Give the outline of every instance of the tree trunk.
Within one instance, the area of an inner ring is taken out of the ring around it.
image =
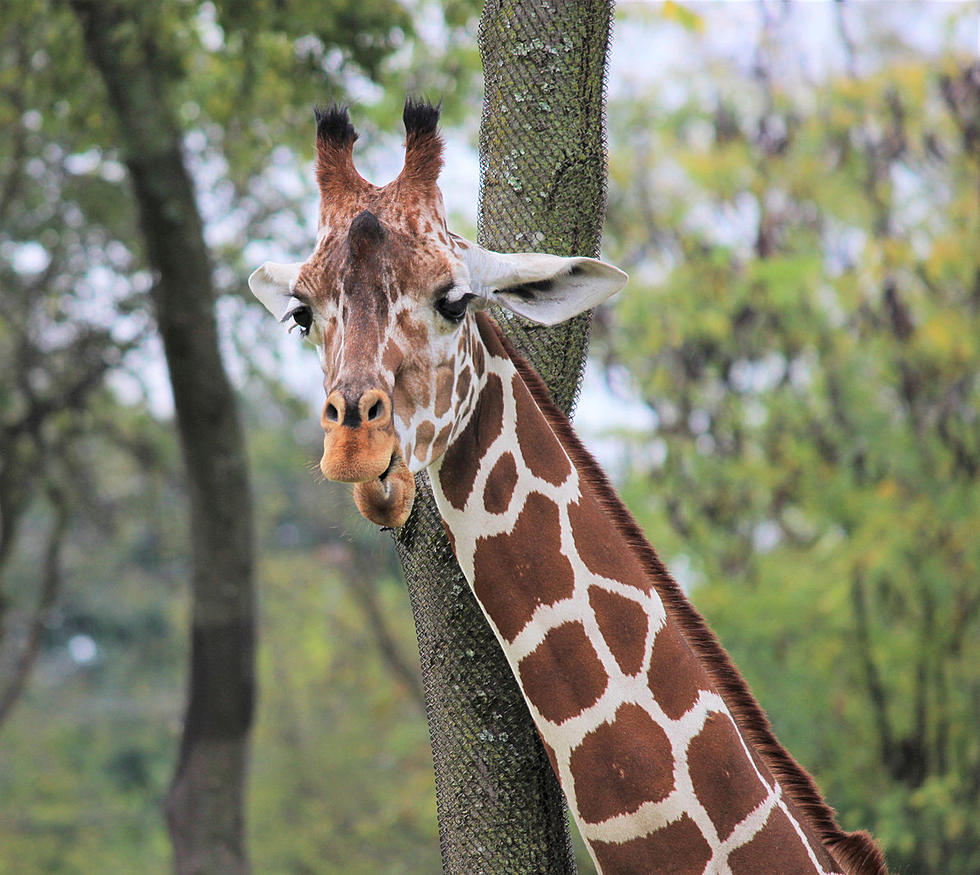
[[[155,42],[154,31],[139,20],[147,7],[104,0],[69,0],[82,26],[87,53],[104,81],[139,211],[147,259],[157,278],[151,295],[170,373],[178,430],[189,485],[193,608],[189,697],[177,768],[165,805],[178,872],[248,872],[244,824],[245,773],[254,694],[254,617],[252,517],[246,455],[234,397],[219,354],[210,263],[191,181],[181,153],[179,128],[168,105],[162,48]]]
[[[421,477],[413,515],[396,537],[416,619],[434,760],[444,871],[452,873],[494,872],[565,873],[575,872],[563,797],[514,677],[453,556],[426,482]],[[533,0],[487,0],[481,21],[480,46],[486,80],[486,95],[480,135],[482,175],[479,243],[504,251],[531,250],[597,256],[605,198],[604,76],[613,5],[605,0],[579,0],[548,4]],[[576,397],[587,349],[590,319],[587,314],[553,330],[505,318],[505,329],[544,377],[558,405],[569,411]]]

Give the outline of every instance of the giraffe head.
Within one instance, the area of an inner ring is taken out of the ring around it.
[[[352,151],[357,135],[344,108],[316,112],[316,174],[321,194],[317,240],[312,256],[297,264],[265,263],[248,278],[251,290],[276,317],[296,328],[316,345],[323,373],[326,398],[321,418],[325,443],[320,468],[328,479],[354,483],[355,504],[364,516],[379,525],[400,526],[408,517],[415,494],[414,475],[440,457],[471,411],[480,388],[485,351],[472,314],[495,303],[542,324],[555,324],[596,305],[625,285],[625,273],[588,257],[565,258],[541,253],[505,254],[490,252],[449,232],[438,178],[442,163],[442,142],[437,130],[439,108],[409,99],[405,105],[406,150],[403,169],[395,179],[381,188],[366,181],[353,166]]]

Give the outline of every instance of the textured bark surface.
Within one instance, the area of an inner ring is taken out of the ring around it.
[[[83,31],[87,54],[103,80],[138,207],[147,260],[156,277],[151,297],[170,373],[178,430],[189,490],[193,616],[189,697],[178,763],[165,806],[178,872],[247,872],[244,830],[244,790],[248,735],[252,717],[254,688],[254,614],[252,517],[246,458],[235,398],[220,360],[211,269],[191,181],[180,149],[180,130],[167,105],[164,56],[151,28],[140,19],[141,7],[131,4],[70,0]]]
[[[396,537],[416,619],[434,760],[444,871],[455,873],[566,873],[575,871],[564,800],[514,677],[454,558],[425,478],[421,476],[413,515]],[[482,170],[479,242],[500,251],[531,250],[596,256],[603,217],[605,182],[603,86],[612,7],[610,2],[490,2],[481,19],[480,46],[487,86],[480,137]],[[588,341],[588,314],[550,330],[515,320],[503,320],[508,333],[542,373],[558,404],[568,412],[576,399]]]
[[[614,4],[608,0],[574,0],[534,3],[523,0],[488,0],[481,20],[480,45],[485,73],[486,91],[480,135],[481,175],[479,244],[498,251],[535,251],[598,257],[606,196],[606,152],[604,106],[606,61],[611,32]],[[557,405],[567,413],[574,408],[587,352],[591,314],[586,314],[552,328],[538,326],[503,311],[496,314],[512,341],[543,377]]]

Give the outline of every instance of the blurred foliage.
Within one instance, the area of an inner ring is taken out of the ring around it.
[[[815,776],[847,828],[869,828],[877,835],[896,871],[970,873],[980,869],[980,662],[980,424],[980,63],[947,49],[925,54],[906,45],[909,32],[877,29],[873,14],[848,6],[838,21],[845,69],[813,82],[782,31],[795,13],[789,6],[770,14],[750,64],[708,57],[705,72],[666,94],[633,95],[611,106],[612,176],[607,234],[609,256],[634,275],[630,286],[603,320],[607,374],[631,373],[629,384],[656,415],[656,431],[633,436],[624,494],[666,562],[676,568],[769,713],[780,738]],[[860,26],[860,55],[848,41],[850,26]]]
[[[147,296],[155,279],[146,267],[145,244],[100,80],[87,64],[75,19],[63,1],[12,0],[4,5],[0,47],[0,362],[0,872],[168,871],[171,863],[160,807],[177,753],[186,672],[187,582],[186,488],[170,423],[170,402]],[[307,247],[315,214],[312,174],[313,103],[361,102],[365,132],[382,116],[387,126],[408,90],[442,95],[448,121],[461,118],[478,80],[474,0],[399,2],[133,2],[130,25],[135,33],[154,35],[152,59],[172,114],[183,127],[184,159],[193,174],[212,258],[225,350],[248,406],[263,551],[259,707],[253,767],[254,859],[260,871],[419,871],[439,865],[430,757],[413,666],[413,635],[393,558],[350,546],[378,539],[353,517],[350,495],[320,483],[307,464],[319,451],[299,424],[317,421],[276,379],[285,349],[271,340],[278,327],[244,304],[245,241],[259,241],[267,256]],[[303,842],[280,827],[291,820],[310,825]]]
[[[246,391],[261,543],[260,591],[259,701],[250,774],[251,855],[257,872],[430,872],[440,867],[431,758],[424,718],[416,695],[397,679],[377,643],[377,630],[350,591],[344,576],[369,578],[377,608],[406,664],[418,662],[407,597],[393,556],[354,512],[347,487],[321,483],[308,464],[317,454],[317,435],[302,429],[309,411],[280,406],[257,384]],[[183,487],[174,469],[178,451],[168,426],[148,420],[140,409],[117,406],[113,414],[123,434],[132,429],[155,450],[137,459],[126,441],[88,440],[80,452],[99,453],[89,502],[78,510],[66,550],[69,580],[47,625],[36,678],[0,733],[0,873],[87,872],[121,873],[170,871],[170,851],[160,811],[181,730],[187,599],[183,525],[173,512]],[[3,579],[13,595],[28,594],[37,577],[28,548],[14,555]],[[24,528],[43,532],[46,511],[39,506]]]

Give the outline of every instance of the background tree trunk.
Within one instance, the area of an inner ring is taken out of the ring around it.
[[[189,492],[192,563],[193,622],[189,697],[178,763],[165,805],[178,871],[234,873],[248,871],[244,837],[244,789],[248,734],[253,712],[254,666],[253,532],[247,464],[234,396],[219,355],[210,262],[191,182],[181,154],[180,132],[166,100],[164,49],[155,41],[154,30],[140,16],[153,14],[149,7],[88,0],[69,0],[82,26],[87,53],[104,81],[139,212],[147,259],[157,278],[151,294],[169,368]]]
[[[492,872],[561,873],[575,871],[564,800],[514,677],[453,556],[426,483],[421,483],[412,518],[396,537],[416,619],[434,760],[444,870],[453,873]],[[480,138],[482,174],[479,242],[497,250],[549,251],[559,254],[597,255],[604,208],[606,170],[603,113],[605,63],[612,13],[610,2],[487,2],[481,19],[480,47],[487,84]],[[590,318],[587,314],[550,331],[516,319],[501,319],[508,332],[546,380],[557,403],[569,412],[577,395],[588,342]]]

